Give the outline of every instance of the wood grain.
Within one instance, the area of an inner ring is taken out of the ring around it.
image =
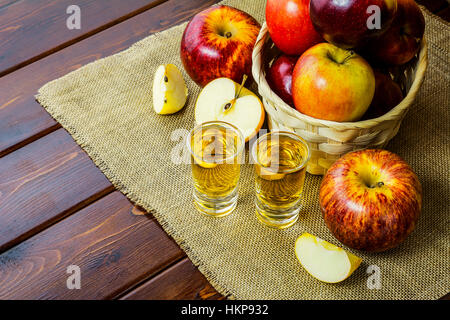
[[[46,1],[24,0],[3,7],[0,11],[0,77],[21,67],[59,50],[96,33],[153,7],[167,0],[129,0],[125,1],[119,0],[79,0],[75,2],[71,0],[56,0]],[[69,6],[74,4],[79,5],[81,12],[81,29],[68,30],[66,23],[69,16],[66,11]]]
[[[122,51],[137,41],[153,33],[163,30],[187,20],[196,13],[216,2],[212,0],[188,1],[172,0],[84,40],[5,76],[0,79],[0,157],[5,155],[45,135],[60,127],[43,108],[35,101],[34,96],[39,88],[46,83],[97,59]]]
[[[185,258],[169,268],[138,287],[121,298],[123,300],[210,300],[225,299],[209,283],[196,267],[192,264],[188,258]]]
[[[135,215],[131,204],[121,193],[115,192],[6,252],[0,255],[0,299],[107,299],[119,294],[134,284],[158,272],[167,265],[181,258],[184,254],[178,247],[164,232],[154,220],[144,215]],[[69,275],[66,268],[71,265],[80,266],[81,276],[81,290],[69,290],[66,285]]]
[[[21,0],[1,0],[0,3],[0,10],[1,10],[14,3],[19,1]]]
[[[76,211],[87,204],[114,190],[113,186],[93,163],[84,151],[79,147],[65,130],[60,129],[7,156],[0,159],[0,252],[20,242],[58,220]]]

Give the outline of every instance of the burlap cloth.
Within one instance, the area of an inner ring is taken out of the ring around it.
[[[244,164],[240,181],[240,197],[237,210],[226,218],[208,218],[193,208],[190,165],[176,164],[171,161],[173,149],[179,150],[181,139],[175,129],[191,129],[194,124],[194,103],[200,89],[185,75],[190,95],[187,106],[179,113],[169,116],[156,115],[152,108],[152,79],[157,66],[164,63],[174,63],[183,70],[179,56],[180,41],[185,24],[146,38],[121,53],[96,61],[42,87],[37,98],[50,114],[63,125],[116,187],[134,202],[151,212],[217,290],[228,298],[247,299],[437,299],[450,292],[449,261],[449,208],[450,110],[449,25],[426,12],[427,29],[426,34],[429,45],[429,67],[425,81],[416,102],[406,117],[399,133],[387,148],[406,158],[421,179],[424,191],[423,212],[416,230],[400,247],[381,254],[355,253],[365,260],[355,274],[341,284],[324,284],[310,277],[295,258],[294,244],[297,237],[304,232],[309,232],[339,245],[323,223],[318,204],[318,190],[321,177],[308,175],[305,187],[305,205],[299,223],[286,231],[273,230],[260,224],[255,217],[253,167]],[[223,2],[248,12],[262,23],[264,19],[265,0],[230,0]],[[369,265],[378,265],[381,273],[381,289],[369,289],[367,284],[370,276],[367,272]]]

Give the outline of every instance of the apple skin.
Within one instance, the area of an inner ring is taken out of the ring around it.
[[[182,39],[180,53],[182,62],[189,76],[198,84],[203,87],[211,81],[217,78],[224,77],[231,79],[241,84],[244,74],[251,76],[252,58],[252,54],[253,48],[260,30],[260,24],[252,17],[246,13],[237,9],[223,5],[209,8],[199,13],[190,21],[185,30]]]
[[[370,40],[363,50],[369,58],[379,63],[387,65],[401,65],[410,61],[418,53],[425,29],[425,22],[424,17],[419,7],[414,0],[398,0],[398,6],[397,14],[390,28],[382,36]]]
[[[414,230],[421,211],[422,201],[422,189],[418,178],[407,163],[400,156],[385,150],[374,149],[353,152],[345,155],[332,165],[322,181],[319,194],[320,206],[326,225],[338,240],[350,248],[367,251],[380,252],[396,247]]]
[[[398,105],[402,101],[404,97],[401,89],[399,85],[391,79],[391,77],[382,73],[378,71],[374,71],[376,84],[374,97],[368,110],[363,116],[362,120],[372,119],[377,118],[385,114]]]
[[[299,59],[294,69],[292,90],[295,107],[299,112],[318,119],[342,122],[359,120],[367,110],[372,100],[375,90],[375,78],[371,66],[360,56],[352,51],[345,50],[328,43],[321,43],[307,50]]]
[[[315,28],[324,39],[340,47],[348,49],[361,47],[370,37],[375,37],[385,32],[391,24],[394,18],[397,8],[397,0],[342,0],[338,1],[322,0],[311,0],[310,5],[310,14],[312,22]],[[367,14],[368,6],[375,5],[380,8],[381,18],[381,29],[376,29],[370,30],[367,25],[368,21],[373,14],[370,10]]]
[[[269,32],[273,41],[277,47],[287,55],[295,55],[299,56],[305,51],[316,44],[324,41],[314,28],[311,22],[309,11],[309,0],[268,0],[266,6],[266,20]]]
[[[294,105],[292,94],[292,77],[293,73],[298,57],[296,56],[281,55],[279,58],[277,58],[269,69],[267,75],[267,80],[272,90],[285,102],[291,106],[295,106]]]

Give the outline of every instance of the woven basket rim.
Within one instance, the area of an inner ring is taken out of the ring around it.
[[[349,122],[340,122],[318,119],[301,113],[287,104],[275,93],[271,89],[266,79],[263,64],[263,51],[270,37],[266,22],[264,22],[259,35],[256,41],[252,56],[253,60],[252,72],[260,94],[264,98],[274,103],[282,111],[292,117],[314,126],[325,127],[329,127],[336,130],[361,129],[368,129],[378,125],[386,121],[395,121],[404,115],[409,107],[413,102],[420,88],[424,78],[428,63],[427,41],[424,36],[421,42],[421,46],[414,80],[407,94],[399,104],[388,112],[380,117],[361,121]]]

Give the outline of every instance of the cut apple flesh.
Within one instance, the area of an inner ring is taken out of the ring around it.
[[[361,263],[362,259],[326,241],[316,237],[308,233],[305,233],[297,239],[295,246],[296,255],[301,264],[306,270],[309,273],[318,280],[329,283],[335,283],[343,281],[351,275],[358,267]]]
[[[236,97],[239,89],[239,85],[230,79],[226,78],[219,78],[209,83],[201,92],[197,100],[195,111],[195,119],[197,124],[212,121],[223,121],[231,124],[240,129],[246,141],[247,141],[259,131],[264,121],[265,115],[264,107],[258,97],[246,88],[243,87],[238,97]]]
[[[276,180],[280,180],[284,178],[285,176],[285,174],[280,173],[276,173],[264,168],[259,165],[255,165],[256,174],[261,178],[265,180],[273,181]]]
[[[187,99],[188,91],[182,75],[178,68],[175,65],[170,64],[159,66],[154,76],[153,89],[153,104],[155,112],[159,114],[172,114],[177,112],[183,108]]]

